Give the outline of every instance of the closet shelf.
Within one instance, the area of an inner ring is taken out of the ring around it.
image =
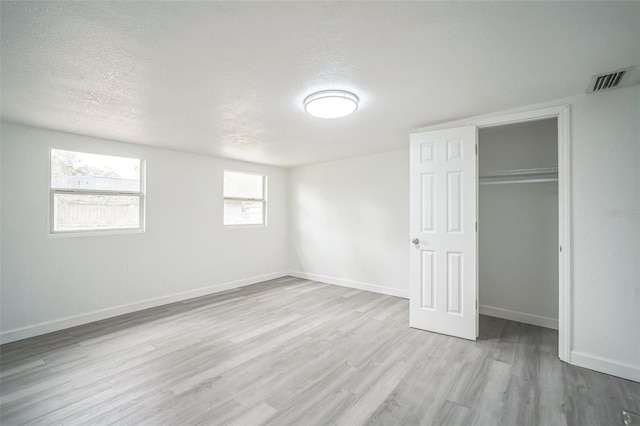
[[[535,168],[508,170],[497,171],[489,172],[480,176],[479,182],[481,185],[490,184],[524,183],[551,182],[558,182],[558,167],[548,167],[546,168]]]

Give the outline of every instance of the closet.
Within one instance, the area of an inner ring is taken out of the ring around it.
[[[558,119],[554,117],[541,120],[482,128],[478,129],[478,223],[479,313],[486,315],[557,329],[558,325],[559,264],[558,251]]]

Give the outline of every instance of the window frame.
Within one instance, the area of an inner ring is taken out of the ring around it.
[[[228,169],[223,169],[222,190],[223,200],[222,223],[224,227],[267,227],[267,209],[268,205],[267,200],[267,186],[268,176],[265,174]],[[226,174],[228,172],[262,177],[262,198],[240,197],[227,197],[224,192],[224,186]],[[227,201],[243,201],[262,202],[262,223],[229,224],[225,223],[224,203]]]
[[[92,152],[80,151],[70,149],[54,148],[50,148],[48,161],[49,213],[48,218],[49,224],[48,228],[50,237],[87,236],[112,235],[125,234],[136,234],[145,232],[146,219],[146,162],[143,158],[131,157]],[[140,161],[140,187],[139,191],[98,190],[53,188],[52,163],[52,155],[54,150],[71,152],[82,154],[96,155],[120,158]],[[118,196],[138,197],[139,203],[139,217],[138,227],[132,228],[97,228],[77,230],[55,230],[55,194],[69,195],[69,194]]]

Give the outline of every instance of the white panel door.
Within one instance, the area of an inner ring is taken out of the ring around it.
[[[478,325],[477,302],[477,182],[476,126],[458,128],[420,133],[411,135],[410,160],[410,226],[411,232],[410,269],[410,326],[421,329],[473,340],[477,337]]]

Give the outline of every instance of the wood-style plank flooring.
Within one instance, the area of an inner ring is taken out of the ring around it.
[[[156,308],[0,346],[0,420],[3,425],[25,424],[170,425],[214,424],[237,425],[430,425],[620,425],[622,408],[640,413],[640,384],[561,363],[557,356],[557,331],[489,317],[481,317],[481,337],[477,343],[408,328],[408,300],[289,277]]]

